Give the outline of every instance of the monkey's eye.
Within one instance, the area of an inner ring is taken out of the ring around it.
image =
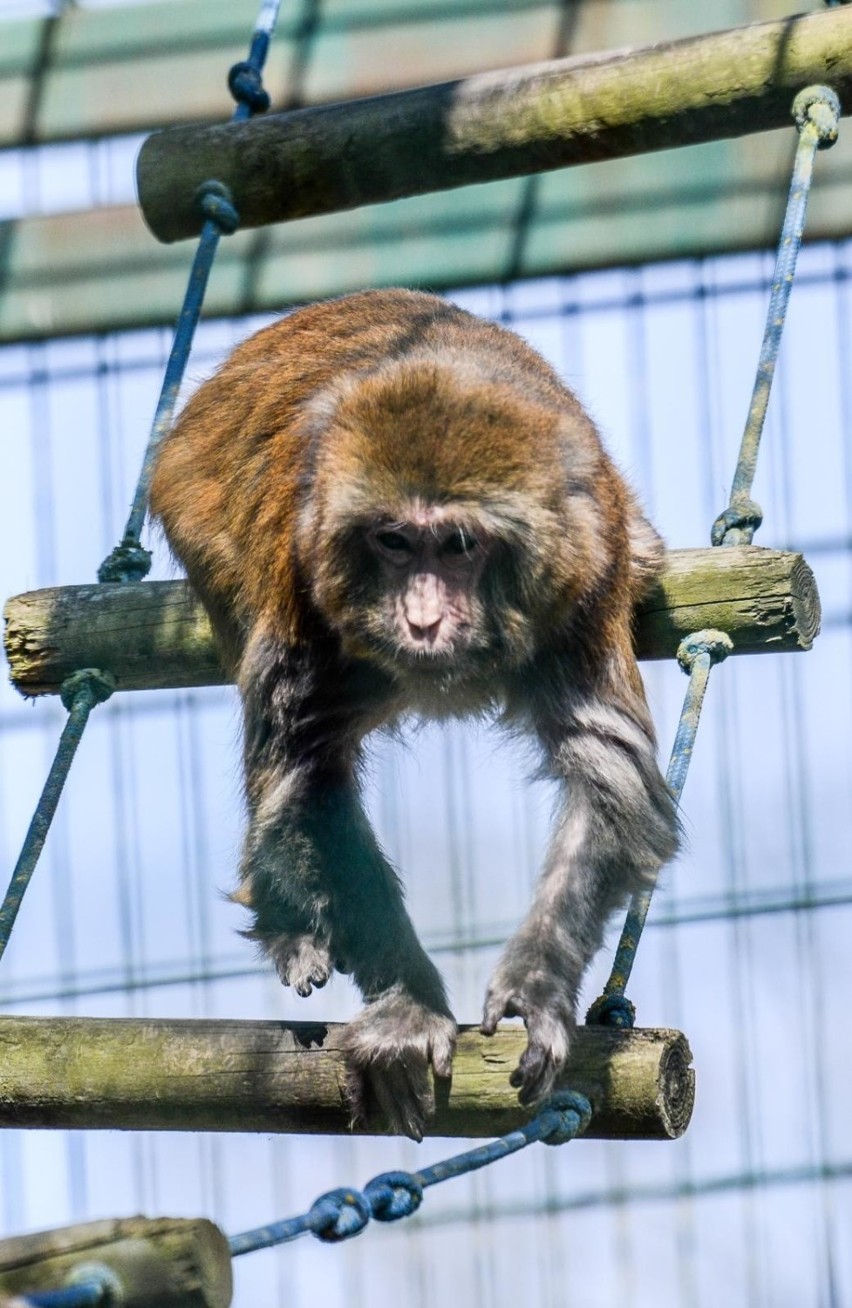
[[[386,550],[393,553],[402,553],[409,555],[413,552],[413,548],[408,538],[400,532],[392,530],[384,530],[375,533],[375,540]]]
[[[441,547],[442,554],[459,557],[468,556],[476,549],[476,540],[461,528],[459,528],[446,538]]]

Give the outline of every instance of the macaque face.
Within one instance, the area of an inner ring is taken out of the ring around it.
[[[484,639],[482,606],[479,597],[479,586],[489,550],[484,534],[458,521],[448,511],[431,507],[412,510],[403,521],[381,521],[366,531],[365,541],[378,574],[380,595],[375,616],[382,628],[383,643],[393,648],[398,659],[443,664],[464,654],[472,646],[481,645]]]

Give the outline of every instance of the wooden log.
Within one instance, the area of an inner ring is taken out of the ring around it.
[[[809,650],[820,630],[821,608],[814,574],[801,554],[750,546],[668,551],[666,570],[637,612],[636,643],[639,658],[655,659],[675,656],[680,641],[694,631],[711,628],[728,633],[736,654]]]
[[[304,1022],[53,1018],[0,1017],[0,1127],[339,1133],[351,1130],[343,1090],[342,1025]],[[673,1139],[683,1133],[690,1119],[695,1093],[689,1046],[681,1033],[667,1029],[622,1031],[580,1026],[563,1083],[585,1094],[593,1105],[590,1138]],[[525,1032],[518,1026],[505,1025],[488,1039],[472,1027],[461,1028],[451,1083],[437,1083],[436,1115],[427,1133],[437,1136],[486,1137],[510,1131],[531,1114],[521,1109],[508,1079],[525,1045]],[[359,1130],[382,1134],[382,1122],[374,1121]]]
[[[186,582],[145,582],[56,588],[30,592],[11,598],[5,606],[5,644],[13,683],[26,697],[57,692],[66,675],[85,666],[110,671],[121,690],[221,684],[225,681],[206,614]],[[814,576],[801,554],[746,547],[670,551],[666,572],[637,615],[637,652],[641,659],[673,658],[683,636],[711,626],[729,633],[736,653],[809,649],[819,629],[820,607]]]
[[[103,1220],[0,1241],[0,1295],[12,1296],[58,1289],[85,1277],[87,1268],[105,1269],[115,1287],[115,1297],[108,1301],[124,1308],[228,1308],[232,1297],[231,1260],[227,1238],[218,1227],[206,1219],[134,1218],[115,1220]]]
[[[767,22],[639,49],[556,60],[376,97],[258,117],[243,123],[174,127],[151,135],[142,147],[137,168],[139,198],[145,219],[158,239],[169,242],[196,234],[202,225],[194,194],[202,182],[214,178],[229,185],[244,228],[460,186],[711,140],[735,137],[791,124],[790,105],[797,90],[816,81],[831,84],[844,104],[852,104],[852,10],[837,7],[825,12]]]

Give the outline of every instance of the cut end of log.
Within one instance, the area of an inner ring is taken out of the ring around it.
[[[790,586],[791,596],[791,627],[797,634],[799,650],[809,650],[820,631],[821,623],[821,606],[816,581],[812,570],[802,555],[797,554],[791,572]]]
[[[669,1139],[676,1139],[683,1135],[691,1121],[695,1094],[695,1073],[692,1067],[692,1052],[686,1039],[680,1032],[671,1032],[671,1040],[667,1043],[660,1060],[658,1109],[659,1119]]]

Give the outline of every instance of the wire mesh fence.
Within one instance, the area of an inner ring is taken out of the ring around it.
[[[851,244],[805,249],[770,410],[756,492],[766,512],[761,544],[803,548],[818,576],[825,626],[812,654],[729,660],[715,681],[683,801],[689,847],[665,876],[630,989],[642,1024],[682,1026],[695,1052],[699,1097],[690,1133],[675,1144],[576,1143],[568,1152],[533,1150],[445,1187],[405,1229],[372,1230],[347,1249],[296,1246],[239,1260],[236,1302],[338,1303],[451,1302],[552,1305],[661,1304],[836,1305],[852,1298],[852,1135],[846,1106],[852,874],[850,626],[852,518]],[[0,974],[3,1011],[125,1015],[345,1018],[356,1001],[343,979],[305,1002],[287,994],[235,934],[240,915],[219,893],[232,885],[239,838],[237,715],[230,690],[117,695],[94,716]],[[752,382],[772,267],[768,253],[464,291],[458,301],[527,335],[580,393],[672,546],[701,544],[725,494]],[[0,353],[2,592],[90,580],[121,526],[161,376],[168,334],[149,332],[10,347]],[[404,873],[412,915],[447,972],[458,1017],[474,1022],[498,947],[522,912],[541,852],[550,795],[524,779],[530,761],[482,727],[420,732],[415,748],[380,740],[373,751],[369,799],[385,845]],[[0,1135],[0,1220],[4,1233],[139,1211],[210,1216],[232,1232],[308,1206],[318,1192],[392,1168],[418,1169],[446,1153],[446,1142],[10,1132]],[[65,713],[52,701],[24,707],[6,686],[0,692],[0,854],[12,866]],[[670,741],[684,685],[675,665],[644,666],[662,743]],[[204,375],[258,321],[204,324],[190,377]],[[610,960],[602,955],[584,993],[598,994]],[[155,541],[155,576],[173,575],[161,544]]]

